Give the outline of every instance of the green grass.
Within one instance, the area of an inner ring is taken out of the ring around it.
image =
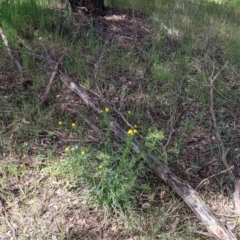
[[[107,1],[108,6],[134,11],[135,21],[143,21],[142,25],[132,28],[132,22],[111,21],[105,19],[103,24],[124,28],[124,32],[116,33],[112,30],[113,38],[109,41],[109,33],[97,32],[97,24],[99,20],[72,14],[69,9],[59,10],[55,8],[59,1],[21,0],[0,2],[0,25],[7,37],[14,56],[23,67],[23,78],[17,73],[14,63],[9,60],[4,44],[0,40],[0,85],[0,158],[16,154],[18,159],[23,159],[27,156],[34,156],[43,164],[34,168],[36,175],[44,174],[49,178],[60,178],[69,191],[76,192],[91,206],[103,207],[110,216],[114,212],[124,219],[126,231],[137,231],[141,239],[174,239],[205,239],[193,232],[200,227],[187,209],[171,205],[179,199],[160,181],[155,178],[142,158],[130,149],[131,142],[135,137],[145,151],[170,167],[172,171],[196,187],[201,180],[224,170],[220,160],[219,143],[216,139],[209,107],[210,101],[209,79],[215,67],[215,74],[222,69],[214,85],[214,108],[217,119],[218,130],[225,145],[229,150],[228,159],[230,166],[238,159],[238,134],[239,102],[240,36],[239,23],[240,9],[238,1],[159,1],[155,0],[127,1]],[[37,55],[46,57],[47,53],[55,62],[64,54],[61,70],[71,76],[76,83],[85,87],[93,99],[104,111],[98,115],[92,112],[68,89],[56,77],[45,105],[39,105],[53,70],[46,62],[33,57]],[[11,162],[1,167],[0,176],[0,186],[7,185],[6,178],[15,179],[33,177],[25,165]],[[113,115],[127,133],[130,128],[114,108],[118,110],[132,126],[137,125],[137,134],[128,137],[123,141],[118,141],[110,131],[109,122]],[[220,179],[209,178],[210,184],[203,186],[201,195],[209,197],[209,186],[212,192],[223,193],[223,182],[228,181],[228,176],[223,174]],[[26,186],[21,194],[37,200],[37,193],[30,193],[31,186]],[[14,193],[0,191],[0,194],[5,194],[9,202],[14,202]],[[175,226],[171,225],[180,213],[184,216]],[[64,239],[64,228],[60,226],[59,239]],[[41,219],[39,212],[35,209],[36,219]],[[132,40],[135,33],[139,34],[137,39]],[[19,236],[26,240],[23,231]],[[19,212],[24,210],[17,204]],[[111,110],[105,113],[106,106]],[[41,191],[41,184],[36,188]],[[46,185],[42,190],[47,192]],[[63,125],[57,124],[61,120]],[[37,236],[41,239],[41,233]]]

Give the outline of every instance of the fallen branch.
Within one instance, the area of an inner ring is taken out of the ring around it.
[[[150,168],[152,168],[154,173],[173,189],[185,202],[191,209],[195,214],[199,220],[203,222],[207,229],[210,234],[219,240],[237,240],[237,239],[230,230],[229,230],[216,218],[211,210],[199,196],[197,192],[191,188],[189,184],[183,181],[172,173],[169,168],[160,162],[156,162],[153,156],[149,156],[146,152],[140,150],[137,142],[133,140],[132,144],[132,148],[135,152],[140,153],[143,158],[146,162]],[[73,91],[81,98],[88,107],[92,108],[95,112],[100,113],[100,108],[93,103],[87,93],[81,88],[77,84],[73,83],[70,77],[60,71],[61,75],[61,80]],[[111,130],[115,135],[119,139],[124,141],[128,135],[126,133],[116,121],[113,118],[110,122],[110,126]]]
[[[234,166],[230,166],[230,169],[226,169],[222,171],[212,175],[209,177],[202,180],[195,189],[196,190],[207,181],[211,178],[226,172],[229,171],[229,170],[234,168]]]
[[[58,68],[62,61],[63,57],[63,54],[55,65],[54,70],[52,74],[48,84],[45,92],[41,99],[40,104],[43,104],[45,101],[50,91],[51,87],[51,86],[56,75],[58,71]]]
[[[185,202],[195,214],[200,221],[205,225],[208,231],[211,235],[217,239],[224,240],[237,240],[237,239],[230,230],[227,229],[215,216],[212,211],[205,203],[200,197],[196,191],[191,188],[188,184],[177,177],[172,173],[162,164],[158,164],[154,169],[154,173],[159,177],[173,189]]]
[[[9,56],[16,65],[21,75],[22,78],[22,67],[20,63],[19,63],[17,59],[15,59],[9,46],[7,38],[4,33],[2,29],[0,27],[0,33],[4,44],[7,50],[7,52]]]
[[[60,74],[60,79],[74,92],[82,99],[87,106],[92,108],[92,109],[98,113],[100,113],[100,111],[99,107],[95,106],[95,105],[91,100],[90,98],[84,90],[80,88],[77,84],[75,84],[69,76],[65,74],[61,71],[60,70],[61,76]]]

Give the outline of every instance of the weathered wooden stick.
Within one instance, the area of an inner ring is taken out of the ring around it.
[[[235,209],[236,213],[240,215],[240,179],[237,178],[235,182],[235,190],[233,196],[235,207]]]
[[[19,63],[17,59],[15,59],[9,46],[7,38],[2,29],[0,27],[0,33],[4,44],[7,50],[7,52],[9,56],[16,65],[21,75],[22,78],[22,67],[20,63]]]
[[[215,239],[220,240],[237,240],[233,233],[229,230],[216,218],[211,210],[200,197],[198,193],[187,183],[183,181],[172,173],[168,167],[160,162],[156,162],[154,157],[147,155],[146,152],[140,150],[136,141],[132,141],[132,148],[135,152],[140,153],[145,160],[149,167],[152,168],[156,176],[160,178],[174,190],[185,202],[195,214],[199,220],[203,222],[206,227],[208,231]],[[71,78],[62,72],[61,72],[61,80],[73,91],[82,99],[87,106],[91,108],[98,113],[100,112],[100,108],[95,105],[91,100],[87,93],[81,88],[76,84],[72,82]],[[126,132],[122,128],[114,119],[110,121],[110,127],[115,136],[121,140],[125,140],[127,136]]]
[[[95,105],[91,100],[87,93],[81,88],[76,84],[75,84],[69,76],[65,74],[61,71],[60,70],[61,76],[60,74],[60,79],[73,91],[82,99],[87,106],[92,108],[92,109],[98,113],[100,113],[100,108]]]
[[[166,166],[158,163],[158,165],[154,167],[154,173],[173,189],[185,202],[195,214],[200,221],[205,225],[209,233],[213,235],[216,239],[223,240],[237,240],[233,233],[226,228],[222,223],[220,223],[211,210],[200,197],[198,193],[194,190],[191,187],[188,183],[184,182],[168,170]]]
[[[51,86],[56,75],[58,71],[58,68],[62,61],[63,57],[63,55],[62,55],[56,64],[55,64],[53,73],[52,74],[48,84],[45,92],[41,99],[40,104],[43,104],[47,97],[50,91],[51,87]]]

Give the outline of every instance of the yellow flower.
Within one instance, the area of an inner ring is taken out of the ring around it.
[[[100,171],[102,168],[103,170],[103,165],[101,163],[99,166]]]
[[[129,136],[133,136],[134,135],[138,132],[137,129],[133,128],[135,129],[129,129],[127,133],[128,133]]]
[[[64,151],[65,151],[65,153],[69,152],[70,148],[68,147],[66,147]]]
[[[137,125],[132,126],[136,129],[137,127]]]
[[[131,129],[129,129],[127,133],[129,133],[127,134],[131,136],[134,135],[134,131]]]
[[[84,155],[85,155],[85,151],[82,151],[81,154]]]
[[[131,111],[129,109],[128,114],[131,114]]]
[[[71,125],[74,129],[76,127],[76,123],[72,123]]]
[[[105,111],[107,114],[110,110],[108,107],[105,107]]]
[[[58,121],[58,125],[61,126],[62,126],[63,122],[62,121]]]

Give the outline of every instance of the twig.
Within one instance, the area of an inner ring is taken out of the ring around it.
[[[32,56],[40,61],[48,62],[47,61],[49,60],[47,58],[41,55],[27,51],[13,51],[11,52],[18,53],[22,53],[27,54],[31,56]]]
[[[131,126],[133,125],[129,123],[122,113],[123,112],[121,112],[117,110],[115,104],[114,106],[114,110],[122,119],[127,125],[128,127],[133,128],[135,127]]]
[[[0,33],[4,44],[7,50],[7,52],[9,56],[16,65],[21,75],[22,78],[22,67],[21,65],[15,57],[14,59],[14,55],[13,57],[12,52],[9,46],[7,38],[4,33],[2,29],[0,27]]]
[[[133,128],[134,128],[132,124],[130,124],[124,116],[120,110],[119,112],[114,104],[113,106],[114,110],[122,119],[126,124],[128,127]],[[110,102],[108,101],[105,100],[107,99],[103,99],[103,94],[101,94],[101,96],[91,91],[90,92],[92,93],[102,100],[102,102],[108,102],[106,103],[110,105]],[[99,88],[97,87],[99,91],[100,92],[101,92]],[[85,87],[81,86],[82,87],[85,89]],[[123,101],[122,98],[121,101]],[[139,136],[142,138],[140,135]]]
[[[229,168],[222,171],[218,173],[214,174],[211,176],[202,180],[195,189],[196,190],[208,180],[211,178],[221,174],[230,170],[234,168],[234,166],[230,166]]]
[[[62,61],[63,57],[63,54],[55,65],[54,70],[52,74],[48,84],[45,92],[41,99],[40,104],[43,104],[45,101],[50,91],[51,87],[51,86],[56,75],[58,71],[58,68]]]
[[[175,133],[176,129],[175,131],[174,127],[178,121],[184,113],[188,108],[190,105],[189,103],[187,106],[186,105],[177,116],[175,120],[172,114],[172,110],[170,107],[170,118],[168,122],[170,122],[170,132],[168,136],[167,142],[165,144],[162,148],[162,151],[165,153],[167,150],[167,148],[170,143],[172,136]],[[181,91],[181,88],[180,89]]]
[[[73,91],[83,100],[86,105],[90,107],[95,111],[98,113],[100,113],[100,108],[95,105],[91,100],[90,98],[84,90],[79,87],[73,82],[72,81],[70,77],[62,72],[61,70],[60,72],[61,74],[60,79]]]
[[[38,36],[38,39],[42,48],[44,52],[48,63],[51,65],[55,62],[53,61],[52,61],[48,53],[48,51],[43,42],[41,37]]]
[[[213,65],[213,68],[212,73],[209,79],[210,83],[209,88],[210,86],[210,111],[212,116],[213,126],[216,132],[216,137],[220,144],[221,154],[221,160],[225,168],[228,169],[229,176],[232,182],[236,181],[232,171],[227,162],[226,158],[227,154],[227,150],[225,147],[221,137],[217,129],[217,122],[214,110],[214,83],[217,78],[223,69],[226,67],[227,63],[226,63],[224,67],[214,75],[215,69],[215,65]]]
[[[167,121],[170,122],[170,132],[168,136],[168,138],[166,144],[162,147],[162,151],[165,153],[170,142],[173,134],[175,133],[174,124],[175,126],[174,120],[174,116],[173,118],[171,107],[170,110],[170,119]]]
[[[36,33],[36,34],[38,38],[38,40],[42,49],[44,53],[45,57],[47,63],[50,68],[54,68],[55,61],[51,59],[51,58],[48,52],[47,48],[44,44],[41,37]]]
[[[171,140],[172,136],[175,132],[175,131],[172,127],[171,125],[171,129],[169,134],[168,137],[166,144],[162,147],[162,151],[165,153],[167,149],[167,147],[169,144]]]
[[[166,153],[167,148],[171,140],[172,136],[175,132],[174,126],[176,122],[174,124],[174,117],[172,113],[172,109],[170,106],[170,120],[169,118],[168,122],[170,126],[170,132],[168,136],[167,142],[166,143],[162,148],[163,153]]]

